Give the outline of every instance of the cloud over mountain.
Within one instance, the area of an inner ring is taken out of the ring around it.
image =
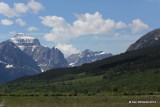
[[[34,26],[30,26],[27,30],[31,32],[31,31],[35,31],[40,30],[38,28]]]
[[[94,34],[108,34],[112,32],[113,30],[118,29],[124,28],[126,25],[125,23],[121,21],[119,22],[115,22],[114,20],[110,19],[103,19],[102,15],[98,12],[94,13],[96,14],[85,13],[87,14],[76,15],[77,20],[75,21],[71,24],[66,22],[64,18],[56,16],[50,16],[40,17],[42,20],[42,24],[49,27],[53,27],[52,28],[51,32],[45,35],[44,38],[48,41],[61,42],[65,42],[73,38],[78,37],[83,35]]]
[[[73,45],[69,44],[58,44],[57,43],[56,48],[60,49],[64,54],[66,58],[67,57],[72,54],[75,54],[80,52],[80,50],[76,49]]]
[[[134,19],[130,25],[132,32],[134,33],[148,29],[149,29],[149,26],[143,22],[139,19],[135,19],[135,21]]]
[[[113,32],[117,30],[122,30],[127,28],[132,30],[132,32],[137,32],[145,30],[149,28],[149,26],[141,21],[142,20],[138,19],[133,20],[131,24],[126,24],[125,22],[121,21],[119,21],[117,22],[112,19],[104,19],[100,13],[99,12],[95,12],[94,14],[87,13],[83,14],[77,14],[76,16],[76,20],[72,23],[67,23],[63,17],[53,16],[48,16],[40,17],[42,21],[40,22],[44,25],[52,28],[52,30],[44,36],[44,39],[48,41],[53,41],[56,43],[66,43],[70,40],[76,38],[80,36],[89,35],[109,34],[115,33]]]

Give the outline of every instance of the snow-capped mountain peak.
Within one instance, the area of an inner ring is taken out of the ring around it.
[[[41,71],[45,71],[53,68],[64,67],[68,66],[68,64],[63,55],[61,51],[53,47],[53,48],[46,47],[41,45],[38,39],[31,37],[22,33],[19,33],[14,36],[14,37],[10,39],[10,41],[17,45],[21,50],[30,56],[36,61],[38,65],[41,69]]]
[[[81,52],[82,53],[73,54],[67,58],[67,60],[70,66],[79,66],[86,63],[90,63],[95,61],[100,60],[104,58],[112,56],[112,54],[111,53],[107,53],[103,51],[94,51],[87,49]]]
[[[21,42],[32,43],[33,43],[35,38],[28,36],[23,33],[18,33],[12,38],[10,39],[14,40],[15,43]],[[22,40],[24,41],[19,41]]]
[[[17,33],[14,37],[9,40],[11,41],[17,45],[21,50],[24,50],[25,47],[30,46],[39,46],[40,44],[39,40],[32,37],[28,36],[23,33]]]
[[[17,33],[17,35],[16,33],[14,37],[23,37],[27,36],[23,33]]]

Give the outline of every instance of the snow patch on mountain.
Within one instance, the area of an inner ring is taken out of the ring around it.
[[[92,51],[88,49],[87,49],[82,52],[81,53],[73,54],[67,58],[67,60],[69,64],[69,66],[73,67],[74,66],[79,66],[86,63],[90,63],[95,61],[100,60],[104,58],[112,56],[112,54],[111,53],[107,53],[103,51]]]
[[[7,64],[9,65],[6,65],[6,68],[13,68],[15,66],[11,65]]]
[[[11,37],[11,42],[12,40],[15,44],[20,43],[34,43],[34,40],[35,38],[27,36],[26,35],[22,33],[20,33],[16,34],[12,39]]]

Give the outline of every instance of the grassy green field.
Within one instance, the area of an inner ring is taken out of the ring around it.
[[[0,101],[4,101],[5,103],[5,107],[160,107],[160,96],[63,96],[59,97],[0,97]],[[130,104],[129,101],[140,101],[138,100],[143,101],[156,101],[156,103],[154,104]]]
[[[36,82],[34,81],[16,82],[11,84],[1,85],[0,91],[0,95],[2,94],[14,96],[19,95],[23,96],[24,95],[30,96],[35,95],[42,96],[46,94],[48,94],[45,96],[68,96],[73,95],[71,96],[82,95],[114,95],[112,94],[121,95],[159,95],[160,93],[160,82],[159,84],[160,78],[160,74],[159,70],[157,73],[156,69],[152,69],[154,70],[147,70],[144,72],[137,72],[129,74],[129,73],[121,75],[117,74],[115,74],[108,79],[104,78],[104,75],[94,76],[86,76],[81,74],[82,78],[78,78],[76,79],[56,82],[48,81],[40,81]]]

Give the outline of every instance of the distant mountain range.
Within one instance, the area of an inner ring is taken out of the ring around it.
[[[30,56],[36,61],[38,65],[41,69],[42,73],[43,72],[50,69],[54,68],[67,67],[68,65],[68,64],[62,52],[56,48],[55,47],[51,48],[43,46],[40,44],[39,40],[32,37],[30,37],[22,33],[19,33],[17,34],[12,38],[9,40],[11,41],[17,45],[21,50]]]
[[[36,39],[32,37],[30,37],[22,33],[19,33],[9,40],[16,44],[19,48],[27,54],[31,56],[37,63],[40,68],[41,68],[42,72],[53,68],[59,68],[71,66],[79,66],[86,63],[90,63],[96,61],[96,60],[100,60],[107,57],[112,56],[112,54],[111,53],[107,53],[103,51],[95,51],[95,52],[88,49],[87,49],[80,53],[71,55],[65,59],[63,53],[58,49],[54,47],[52,48],[46,47],[41,45],[38,39]]]
[[[107,53],[103,51],[92,51],[88,49],[85,50],[77,54],[73,54],[66,58],[70,66],[79,66],[83,64],[88,63],[94,62],[98,60],[99,60],[112,56],[112,54],[111,53]]]
[[[90,50],[86,50],[81,53],[72,55],[65,59],[63,53],[58,49],[54,47],[52,48],[46,47],[41,45],[38,39],[28,36],[22,33],[18,33],[13,37],[8,40],[1,43],[0,44],[0,82],[6,82],[17,78],[22,76],[29,75],[39,74],[39,73],[55,68],[62,68],[72,66],[79,66],[85,63],[89,63],[111,56],[111,54],[108,54],[102,51],[98,52],[94,52]],[[69,61],[69,65],[68,63]]]

